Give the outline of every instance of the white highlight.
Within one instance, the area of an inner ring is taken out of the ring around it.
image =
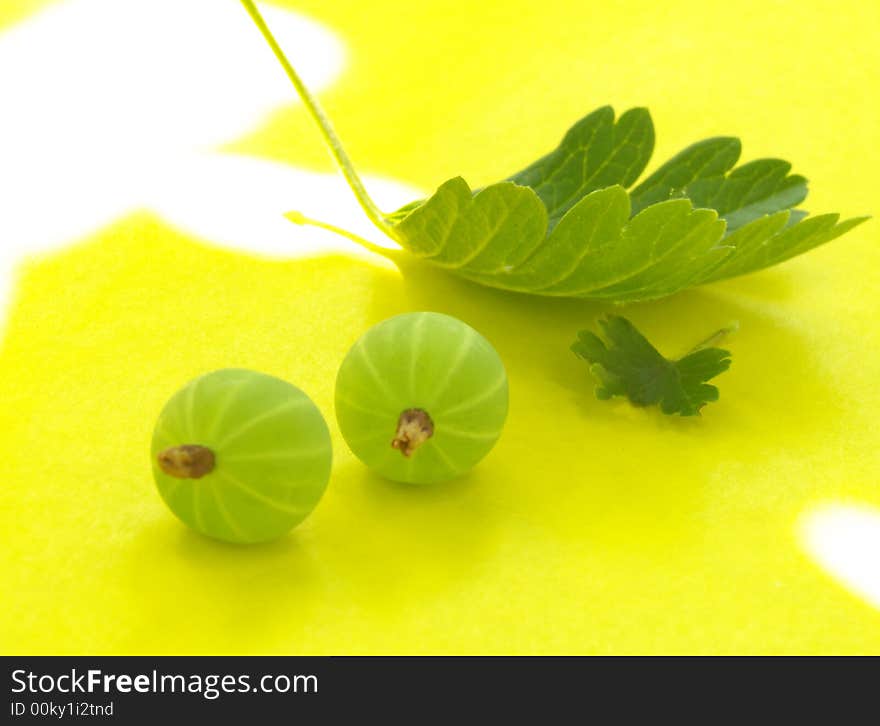
[[[803,545],[809,555],[825,570],[848,589],[874,606],[880,609],[880,510],[865,506],[828,504],[809,512],[801,521],[800,532]]]
[[[4,131],[19,135],[19,139],[2,138],[14,153],[22,138],[43,152],[108,156],[111,152],[148,159],[155,152],[202,147],[233,138],[258,122],[268,111],[293,100],[291,85],[240,4],[231,0],[70,0],[51,7],[5,33],[0,44],[0,90],[4,103]],[[311,88],[326,88],[344,66],[341,42],[319,24],[284,11],[266,7],[265,17]]]
[[[241,5],[233,0],[69,0],[51,6],[0,35],[0,311],[8,298],[12,269],[22,256],[77,239],[135,209],[151,207],[177,225],[204,239],[257,252],[295,256],[336,245],[351,250],[355,245],[327,231],[292,224],[281,216],[291,208],[378,241],[383,236],[371,229],[340,178],[291,169],[280,164],[211,152],[211,147],[244,135],[280,106],[296,103],[295,91]],[[318,91],[337,79],[345,63],[340,41],[319,24],[284,10],[262,7],[268,23],[311,89]],[[365,180],[389,209],[419,196],[417,192],[392,183]],[[316,130],[314,144],[323,143]]]
[[[168,220],[186,231],[219,244],[269,255],[289,257],[331,250],[376,257],[355,242],[328,230],[310,225],[296,225],[284,217],[285,212],[296,211],[314,220],[330,223],[380,246],[395,247],[394,243],[373,226],[359,205],[340,173],[323,174],[299,170],[282,164],[229,154],[200,154],[178,159],[173,174],[167,174],[149,190],[145,203]],[[364,181],[380,208],[392,210],[424,195],[421,191],[402,184],[377,178],[365,177]],[[315,144],[323,143],[315,132]]]

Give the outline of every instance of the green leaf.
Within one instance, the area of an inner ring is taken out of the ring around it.
[[[728,234],[760,217],[793,207],[805,199],[807,192],[807,181],[803,176],[789,175],[791,164],[777,159],[759,159],[733,169],[741,151],[739,139],[729,137],[718,137],[699,142],[685,149],[661,167],[632,191],[634,211],[638,211],[654,203],[666,199],[685,196],[696,206],[714,209],[726,221]]]
[[[732,137],[715,137],[698,142],[680,152],[655,171],[632,191],[633,209],[634,214],[652,204],[672,198],[684,195],[684,190],[697,180],[722,176],[734,166],[741,153],[741,145],[739,139]]]
[[[627,187],[634,183],[649,162],[654,147],[654,131],[649,112],[643,108],[629,109],[615,123],[613,109],[605,105],[580,120],[568,131],[559,146],[553,151],[510,178],[513,183],[532,188],[547,208],[548,216],[548,230],[552,230],[568,210],[590,192],[617,184]]]
[[[639,331],[625,318],[618,316],[609,316],[599,321],[605,340],[590,331],[580,331],[572,349],[575,354],[589,362],[591,371],[598,381],[596,394],[599,399],[608,399],[614,396],[625,396],[636,406],[659,405],[664,414],[697,415],[705,404],[718,399],[718,389],[706,382],[728,369],[731,362],[731,355],[728,351],[713,347],[701,347],[677,360],[664,358]]]
[[[485,188],[474,195],[464,180],[457,177],[446,182],[424,203],[408,214],[395,228],[399,240],[413,253],[443,267],[469,275],[494,274],[525,259],[543,242],[547,226],[547,210],[533,190],[505,181]]]
[[[613,110],[605,106],[579,120],[556,149],[509,179],[474,192],[460,176],[445,182],[427,201],[415,202],[386,217],[398,242],[407,250],[461,276],[484,285],[526,293],[625,302],[659,298],[699,284],[743,274],[781,262],[843,234],[867,218],[857,218],[838,223],[837,214],[807,218],[804,211],[793,209],[807,195],[806,179],[790,173],[790,164],[781,160],[761,159],[734,168],[740,154],[740,140],[729,137],[710,138],[688,147],[653,172],[629,194],[626,190],[646,166],[653,146],[653,127],[646,109],[627,110],[615,123]]]
[[[661,297],[698,284],[745,273],[778,263],[837,237],[864,221],[863,217],[840,222],[835,214],[805,220],[806,213],[793,208],[807,196],[806,179],[791,174],[788,162],[765,158],[734,168],[740,154],[740,140],[729,137],[710,138],[690,146],[661,166],[629,194],[625,190],[635,183],[648,164],[654,145],[654,127],[647,109],[630,109],[616,120],[612,107],[601,107],[574,123],[557,148],[503,182],[474,192],[460,176],[445,182],[429,199],[414,201],[390,214],[383,214],[372,200],[325,114],[281,49],[254,3],[246,0],[245,7],[291,81],[367,217],[380,229],[413,253],[469,279],[498,288],[538,294],[604,299],[620,302]],[[290,212],[289,219],[304,224],[305,216]]]
[[[775,159],[760,159],[738,167],[726,177],[703,178],[688,185],[684,192],[695,205],[715,209],[726,220],[729,233],[762,216],[793,207],[805,199],[807,194],[807,180],[799,175],[788,175],[791,165],[787,162]]]
[[[699,284],[736,276],[773,266],[830,241],[866,221],[869,217],[859,217],[839,222],[839,214],[828,214],[807,218],[794,224],[790,223],[791,213],[786,210],[772,215],[759,218],[739,229],[725,239],[725,244],[733,246],[733,252],[714,268],[707,268],[694,284]]]

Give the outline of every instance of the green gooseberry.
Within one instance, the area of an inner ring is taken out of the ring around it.
[[[253,543],[276,539],[297,525],[314,509],[324,492],[330,475],[332,452],[328,428],[318,408],[304,392],[285,381],[262,373],[241,369],[222,369],[197,377],[173,395],[162,410],[155,427],[151,448],[154,477],[161,497],[176,516],[193,529],[212,538],[235,543]]]
[[[337,375],[335,400],[337,417],[341,432],[352,452],[371,469],[391,480],[422,484],[451,480],[472,468],[491,450],[501,434],[508,410],[508,381],[503,363],[491,344],[474,329],[452,316],[431,312],[419,312],[397,315],[372,327],[351,347]]]

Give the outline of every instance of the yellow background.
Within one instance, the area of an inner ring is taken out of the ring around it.
[[[20,269],[0,355],[0,583],[0,650],[7,653],[746,652],[880,652],[880,613],[820,570],[800,545],[797,522],[814,507],[831,501],[880,508],[878,473],[880,226],[872,220],[833,244],[772,270],[624,310],[663,350],[676,354],[729,320],[739,320],[732,369],[718,380],[722,398],[695,421],[595,400],[586,367],[567,350],[575,333],[610,308],[585,302],[534,299],[483,289],[414,263],[401,270],[339,255],[281,262],[227,251],[186,236],[146,209],[53,253],[34,258]],[[717,133],[741,136],[745,157],[782,156],[811,179],[810,211],[877,214],[880,6],[866,2],[420,2],[280,2],[331,27],[347,45],[350,61],[342,77],[320,96],[361,170],[430,189],[456,173],[477,185],[500,178],[552,148],[572,121],[601,104],[649,106],[658,132],[655,165],[688,143]],[[238,549],[190,534],[164,507],[151,482],[147,444],[158,409],[177,387],[201,372],[227,366],[251,367],[289,379],[311,395],[329,419],[336,455],[331,487],[313,515],[289,537],[270,545]],[[355,461],[339,435],[332,413],[333,377],[346,349],[367,326],[397,312],[425,309],[455,314],[486,334],[504,358],[511,380],[511,416],[499,446],[471,475],[446,486],[415,488],[385,483]],[[332,169],[302,107],[292,104],[227,149],[314,169]],[[10,25],[47,3],[3,2],[0,18]]]

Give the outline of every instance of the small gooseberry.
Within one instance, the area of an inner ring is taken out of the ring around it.
[[[210,537],[234,543],[251,543],[276,539],[298,524],[316,507],[329,480],[332,455],[328,428],[319,410],[306,394],[286,381],[262,373],[241,369],[222,369],[197,377],[172,396],[161,412],[154,431],[151,447],[154,477],[161,497],[178,518],[195,530]]]
[[[430,311],[398,315],[373,326],[356,342],[343,361],[336,381],[336,413],[341,432],[354,454],[369,467],[391,480],[422,484],[449,480],[469,470],[491,450],[501,433],[508,411],[508,381],[503,363],[491,344],[473,328],[453,317]]]

